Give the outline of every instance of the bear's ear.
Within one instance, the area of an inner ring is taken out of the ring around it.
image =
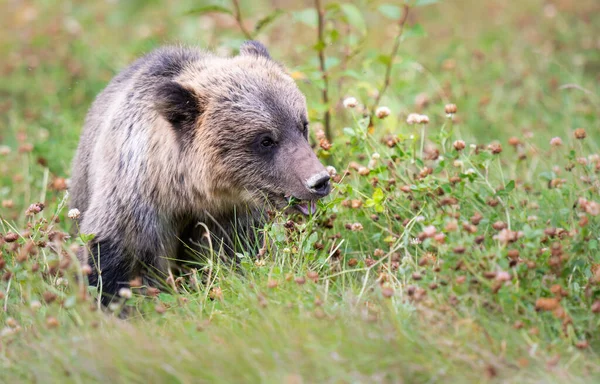
[[[257,41],[246,41],[240,48],[240,55],[245,56],[254,55],[252,56],[264,57],[268,59],[272,59],[266,47],[261,43]]]
[[[155,106],[157,110],[173,127],[178,134],[184,134],[193,132],[195,123],[204,111],[204,106],[202,100],[194,93],[177,82],[171,81],[167,81],[158,86],[156,95]]]

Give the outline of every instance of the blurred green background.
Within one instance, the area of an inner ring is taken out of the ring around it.
[[[439,106],[446,102],[457,103],[463,133],[483,142],[515,136],[534,141],[537,132],[563,135],[578,126],[597,129],[600,57],[600,3],[596,1],[465,1],[434,2],[411,10],[406,29],[392,72],[392,84],[382,101],[400,121],[413,111],[444,118]],[[93,98],[116,73],[139,56],[162,44],[182,43],[210,49],[225,55],[234,54],[245,38],[232,15],[222,12],[221,8],[234,9],[230,1],[26,1],[4,0],[0,14],[0,141],[13,149],[26,142],[34,145],[33,153],[47,162],[53,175],[67,176],[85,114]],[[361,19],[335,16],[334,2],[324,3],[331,18],[327,24],[326,51],[331,93],[334,132],[340,133],[348,118],[339,111],[339,102],[345,96],[356,96],[367,105],[383,81],[384,64],[381,56],[389,54],[397,31],[397,5],[381,1],[352,1]],[[242,1],[240,6],[244,24],[249,31],[276,10],[282,10],[254,37],[266,44],[274,57],[296,73],[303,91],[308,95],[313,123],[321,119],[324,106],[321,102],[316,40],[316,18],[310,1]],[[389,119],[386,126],[390,132],[398,129],[397,120]],[[0,171],[6,177],[8,164],[2,161]],[[356,54],[349,60],[343,60],[349,50]]]

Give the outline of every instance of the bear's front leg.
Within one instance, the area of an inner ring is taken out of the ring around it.
[[[90,286],[96,286],[102,297],[101,301],[104,306],[108,306],[113,299],[118,293],[121,288],[129,287],[129,283],[132,277],[131,275],[132,271],[130,258],[128,256],[124,247],[117,242],[108,240],[94,241],[90,246],[91,256],[88,261],[92,271],[88,277]]]

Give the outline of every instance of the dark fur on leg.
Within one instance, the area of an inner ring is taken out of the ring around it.
[[[108,306],[118,293],[121,288],[128,288],[131,277],[131,264],[127,257],[124,250],[117,244],[108,240],[92,243],[91,248],[92,257],[89,264],[92,268],[92,272],[89,276],[89,286],[97,286],[102,295],[101,301],[104,306]]]

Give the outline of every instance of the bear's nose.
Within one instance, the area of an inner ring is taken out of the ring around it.
[[[323,171],[315,175],[314,175],[307,180],[307,186],[309,190],[319,198],[326,196],[330,191],[330,177],[327,171]]]

